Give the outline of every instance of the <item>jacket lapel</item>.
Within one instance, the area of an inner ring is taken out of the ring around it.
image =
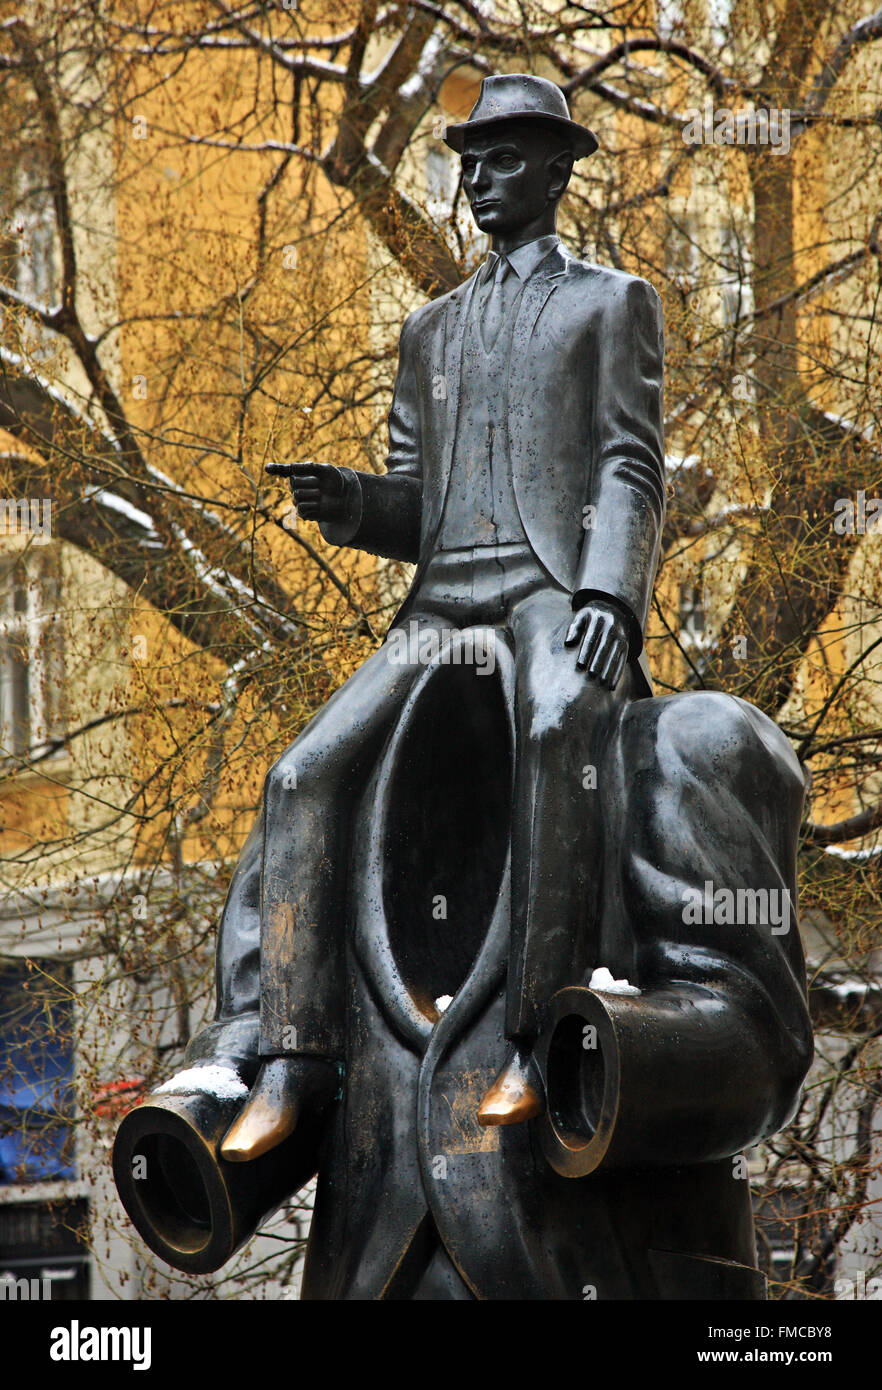
[[[507,387],[507,413],[513,490],[524,529],[535,552],[531,520],[534,516],[537,499],[531,477],[545,467],[545,461],[536,458],[534,397],[537,381],[537,362],[532,337],[543,309],[567,275],[570,258],[559,246],[538,265],[524,287],[513,332]],[[539,504],[554,505],[554,499],[546,497]],[[548,566],[547,557],[540,555],[542,562]]]
[[[446,423],[442,443],[440,487],[437,496],[437,505],[431,529],[432,539],[441,519],[449,481],[457,426],[460,392],[463,339],[474,292],[480,272],[476,272],[461,288],[460,292],[451,295],[448,302],[444,328],[444,374],[447,406]]]
[[[567,273],[569,256],[558,246],[540,264],[529,278],[521,296],[518,314],[513,332],[512,345],[509,367],[509,391],[511,387],[512,372],[528,365],[529,344],[535,325],[546,303]]]

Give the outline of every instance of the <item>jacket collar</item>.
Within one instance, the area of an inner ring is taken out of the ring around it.
[[[536,239],[519,247],[504,257],[522,282],[526,282],[533,273],[552,251],[562,246],[557,234],[551,234]],[[478,277],[480,283],[485,283],[492,277],[501,258],[496,252],[490,250]]]

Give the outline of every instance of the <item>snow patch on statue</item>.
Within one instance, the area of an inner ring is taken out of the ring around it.
[[[642,991],[637,987],[632,985],[625,979],[616,980],[607,967],[598,967],[593,971],[588,987],[598,992],[627,995],[639,995]]]
[[[185,1069],[157,1088],[155,1094],[168,1094],[202,1092],[209,1093],[220,1099],[239,1099],[248,1094],[248,1088],[234,1069],[215,1065],[207,1065]]]

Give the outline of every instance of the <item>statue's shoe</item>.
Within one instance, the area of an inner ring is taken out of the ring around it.
[[[327,1103],[334,1095],[338,1082],[337,1070],[333,1063],[323,1058],[302,1056],[268,1058],[262,1065],[243,1109],[228,1131],[220,1146],[221,1157],[230,1162],[245,1162],[259,1157],[284,1141],[295,1129],[305,1104],[310,1102]]]
[[[478,1123],[483,1126],[516,1124],[535,1118],[545,1112],[545,1105],[541,1082],[531,1052],[514,1048],[500,1073],[481,1101],[477,1114]]]

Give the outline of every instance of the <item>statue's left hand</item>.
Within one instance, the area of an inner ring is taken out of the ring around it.
[[[623,613],[617,606],[600,599],[592,599],[577,611],[565,637],[566,646],[579,645],[576,661],[577,666],[605,687],[611,690],[617,686],[627,661],[629,649],[628,623]]]

